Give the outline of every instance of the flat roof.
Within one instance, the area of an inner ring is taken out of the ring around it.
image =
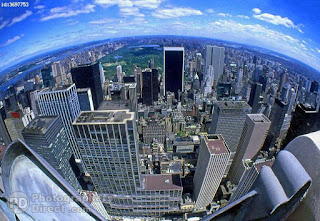
[[[223,138],[220,134],[209,134],[203,136],[203,139],[207,146],[210,153],[211,154],[226,154],[230,152],[229,148],[228,148],[226,143]]]
[[[244,101],[218,101],[214,103],[219,107],[223,109],[237,109],[248,108],[252,108]]]
[[[54,87],[48,87],[44,88],[38,92],[40,94],[45,93],[62,91],[70,89],[71,87],[75,85],[76,84],[71,84],[73,85],[66,85]]]
[[[258,122],[265,123],[271,123],[271,121],[263,114],[247,114],[247,115],[253,122],[258,123]]]
[[[261,169],[265,166],[273,167],[272,166],[274,162],[274,159],[269,159],[271,160],[268,160],[260,162],[255,162],[254,165],[255,167],[258,171],[260,174]]]
[[[109,124],[120,123],[124,123],[129,120],[133,121],[134,119],[134,112],[130,112],[129,110],[98,110],[94,111],[84,111],[80,112],[79,116],[74,120],[73,125],[94,124]]]
[[[166,51],[184,51],[184,47],[163,47],[163,50]]]
[[[180,175],[176,174],[148,174],[150,175],[145,175],[143,178],[145,186],[144,190],[182,190]]]
[[[124,100],[126,101],[120,100],[110,100],[106,101],[103,101],[98,108],[98,110],[118,110],[129,109],[129,100]]]
[[[86,92],[92,89],[88,88],[77,88],[77,92],[79,93],[80,92]]]
[[[35,118],[22,130],[22,133],[35,134],[44,134],[50,126],[57,118],[57,116],[39,116]]]

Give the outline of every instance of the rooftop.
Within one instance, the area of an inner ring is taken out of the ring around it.
[[[77,88],[77,93],[86,92],[92,89],[88,88]]]
[[[34,134],[40,134],[40,133],[44,134],[50,126],[57,118],[57,116],[40,116],[35,118],[23,129],[22,133]]]
[[[181,181],[180,176],[175,174],[176,175],[170,174],[171,175],[163,174],[153,174],[151,175],[146,175],[143,178],[145,182],[145,190],[182,190]]]
[[[214,103],[219,107],[223,109],[236,109],[251,108],[245,101],[219,101]]]
[[[103,101],[100,105],[98,109],[99,110],[118,110],[129,109],[129,100],[124,101],[122,100],[110,100],[106,101]]]
[[[73,123],[73,125],[81,124],[107,124],[120,123],[124,123],[128,120],[134,120],[134,114],[133,112],[129,112],[129,110],[99,110],[97,111],[84,111],[80,113]]]
[[[164,51],[184,51],[184,47],[163,47]]]
[[[254,165],[260,174],[261,169],[265,166],[272,167],[273,163],[274,163],[274,159],[269,159],[271,160],[268,160],[260,162],[255,162]]]
[[[223,138],[220,134],[209,134],[203,136],[203,139],[207,146],[210,153],[211,154],[226,154],[230,152],[228,147]]]
[[[249,114],[247,115],[252,121],[258,123],[256,122],[266,123],[270,123],[270,120],[263,114]]]
[[[44,88],[38,92],[40,93],[38,94],[52,92],[61,91],[68,90],[74,86],[76,85],[74,84],[70,85],[66,85],[54,87],[48,87]]]

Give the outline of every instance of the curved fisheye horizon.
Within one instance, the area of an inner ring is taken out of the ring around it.
[[[319,4],[314,1],[307,1],[307,3],[292,1],[266,1],[262,2],[252,1],[241,2],[234,0],[225,4],[220,1],[208,3],[204,1],[186,1],[180,2],[165,0],[95,0],[90,2],[78,1],[59,1],[55,2],[43,1],[28,1],[28,7],[1,7],[0,16],[0,70],[3,70],[33,55],[64,47],[97,40],[142,35],[173,35],[190,36],[211,38],[264,48],[290,57],[300,61],[319,71],[320,71],[320,38],[317,32],[320,26],[316,15],[320,10]]]

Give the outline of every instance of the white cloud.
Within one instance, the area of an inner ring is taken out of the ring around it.
[[[14,38],[9,39],[3,44],[0,45],[2,47],[9,45],[18,40],[25,35],[23,35],[22,33],[22,35],[13,37]]]
[[[320,49],[316,48],[316,50],[319,54],[320,53]]]
[[[0,24],[0,30],[7,26],[9,24],[9,20],[7,20],[3,22]]]
[[[238,18],[249,19],[250,19],[250,17],[245,15],[237,15]]]
[[[218,13],[217,15],[221,17],[232,17],[232,15],[227,13]]]
[[[260,14],[262,12],[259,8],[255,8],[251,10],[256,14]]]
[[[236,41],[240,43],[248,44],[266,48],[270,50],[276,51],[299,60],[308,64],[320,70],[320,58],[315,56],[311,51],[309,51],[306,45],[302,44],[300,40],[291,36],[278,31],[273,30],[258,24],[244,24],[231,20],[221,20],[214,22],[210,23],[208,28],[202,30],[207,33],[211,36],[215,36],[216,38],[231,41]]]
[[[79,9],[74,9],[70,7],[60,7],[52,8],[50,11],[49,15],[46,16],[41,18],[40,21],[45,21],[58,18],[75,16],[79,14],[87,14],[95,11],[95,5],[94,5],[89,4]]]
[[[181,8],[177,7],[175,8],[159,9],[153,12],[152,11],[152,16],[153,16],[157,18],[167,19],[179,17],[195,15],[202,15],[203,13],[199,10],[190,8],[186,8],[182,7]]]
[[[138,7],[150,9],[154,9],[158,8],[161,3],[164,0],[136,0],[135,2],[134,0],[134,5]]]
[[[276,25],[282,25],[288,28],[292,28],[297,29],[300,33],[304,33],[303,32],[301,29],[301,24],[298,25],[294,24],[294,22],[287,17],[282,17],[278,15],[274,15],[269,13],[263,13],[261,14],[262,11],[260,9],[256,8],[255,7],[252,11],[254,12],[253,17],[262,21],[263,21]]]
[[[118,8],[127,7],[133,7],[135,6],[139,8],[154,9],[158,8],[159,6],[164,0],[96,0],[93,2],[100,5],[103,7],[109,7],[113,5],[117,5],[120,7]]]
[[[34,6],[34,9],[44,9],[45,7],[45,5],[38,5]]]
[[[114,23],[119,20],[110,18],[105,18],[103,19],[90,21],[89,23],[92,24],[107,24]]]
[[[94,3],[98,4],[104,7],[107,7],[118,4],[118,1],[116,0],[95,0]]]
[[[210,8],[205,10],[206,12],[212,14],[210,13],[214,13],[214,10]]]
[[[14,17],[8,26],[11,26],[16,23],[20,22],[24,20],[31,15],[32,15],[32,11],[28,10],[25,12],[26,13],[19,15],[21,16]]]
[[[131,16],[144,17],[144,14],[142,14],[139,12],[139,8],[135,7],[122,7],[124,8],[120,8],[120,14],[123,16]]]

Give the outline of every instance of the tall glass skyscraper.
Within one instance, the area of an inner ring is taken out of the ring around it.
[[[72,154],[72,150],[70,145],[69,140],[66,135],[66,131],[59,116],[40,116],[32,120],[32,121],[27,127],[23,129],[22,134],[26,143],[27,144],[47,161],[67,182],[77,190],[81,189],[81,188],[73,171],[69,162],[71,158]]]
[[[207,45],[206,48],[206,70],[208,69],[210,65],[212,65],[214,70],[214,80],[216,86],[218,81],[220,77],[223,73],[224,68],[225,50],[225,48],[216,46]]]
[[[178,90],[183,91],[184,85],[184,48],[182,47],[164,47],[164,78],[163,76],[164,82],[164,92],[166,95],[166,91],[174,92],[176,97],[178,96]]]
[[[72,123],[80,113],[80,107],[78,98],[75,84],[69,86],[65,86],[54,88],[45,88],[37,93],[40,114],[46,116],[59,116],[61,119],[64,126],[66,130],[66,134],[69,140],[74,154],[76,159],[80,159],[80,155],[78,151],[72,126]]]
[[[88,65],[84,65],[72,68],[71,71],[72,79],[73,83],[75,83],[77,88],[90,88],[91,90],[94,108],[94,109],[98,109],[99,106],[103,100],[103,93],[102,86],[104,82],[104,76],[103,69],[101,63],[96,63]]]

